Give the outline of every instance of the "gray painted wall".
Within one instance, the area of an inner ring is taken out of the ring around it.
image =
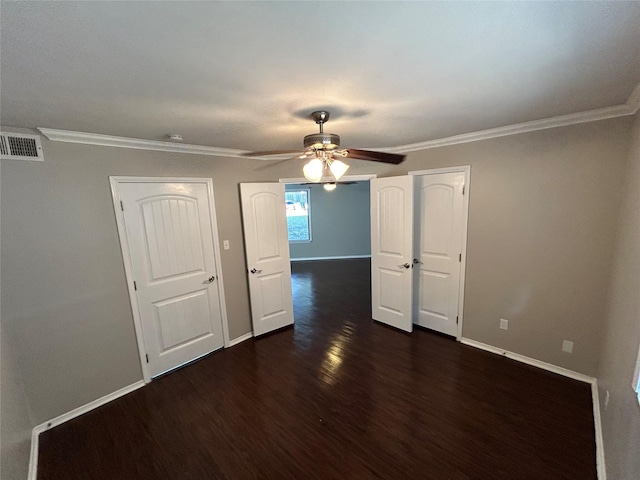
[[[29,403],[25,393],[22,377],[13,350],[13,344],[8,337],[1,314],[2,310],[0,300],[0,390],[1,394],[0,405],[0,478],[7,480],[23,480],[27,478],[30,453],[30,439],[31,431],[35,424],[29,409]]]
[[[29,407],[29,403],[25,392],[23,380],[15,356],[13,346],[6,332],[2,330],[0,342],[1,381],[0,436],[0,477],[4,480],[25,480],[27,477],[30,453],[30,446],[31,430],[35,425]]]
[[[608,480],[640,479],[640,407],[631,386],[640,340],[640,113],[636,115],[625,175],[622,205],[618,221],[618,233],[607,309],[603,347],[598,370],[598,379],[605,450],[605,460]],[[611,393],[608,408],[604,410],[604,397],[607,390]]]
[[[291,259],[339,256],[363,256],[370,255],[370,213],[369,182],[358,182],[350,185],[338,185],[334,191],[328,192],[320,185],[306,185],[302,187],[310,189],[311,219],[312,241],[308,243],[294,243],[290,244]],[[294,190],[301,187],[294,185],[287,185],[287,190]]]

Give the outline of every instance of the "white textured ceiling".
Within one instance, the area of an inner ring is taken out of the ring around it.
[[[366,148],[393,147],[517,123],[625,103],[640,78],[640,2],[409,2],[0,2],[0,124],[5,126],[53,128],[162,141],[168,133],[181,133],[186,143],[247,150],[300,148],[303,136],[317,129],[306,117],[313,109],[329,109],[333,117],[325,130],[341,134],[343,146]]]

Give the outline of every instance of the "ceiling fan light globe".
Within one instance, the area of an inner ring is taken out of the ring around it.
[[[303,173],[306,179],[312,182],[319,182],[322,178],[323,174],[324,166],[323,162],[318,158],[314,158],[306,164],[303,168]]]
[[[334,160],[331,162],[330,169],[331,171],[337,182],[346,172],[349,168],[349,165],[348,165],[343,162],[339,160]]]
[[[328,191],[332,191],[336,189],[336,183],[334,182],[330,182],[332,183],[325,183],[323,186],[324,190]]]

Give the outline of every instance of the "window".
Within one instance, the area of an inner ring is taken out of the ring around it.
[[[290,243],[311,242],[311,229],[309,213],[309,189],[298,189],[285,192],[287,222],[288,228],[288,238]]]

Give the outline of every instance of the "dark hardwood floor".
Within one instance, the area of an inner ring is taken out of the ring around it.
[[[296,326],[242,343],[169,374],[124,397],[40,435],[39,479],[561,479],[595,479],[595,447],[590,386],[467,346],[420,329],[409,335],[371,321],[368,259],[293,263]]]

